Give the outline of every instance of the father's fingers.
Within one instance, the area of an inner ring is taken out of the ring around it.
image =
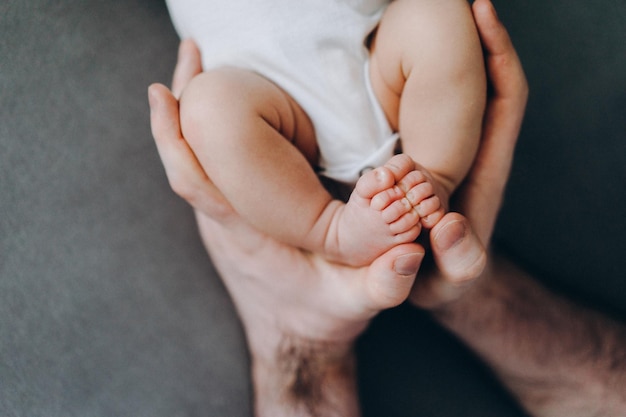
[[[491,163],[502,161],[501,173],[507,174],[510,164],[524,114],[528,95],[528,84],[519,58],[505,28],[498,18],[492,4],[489,0],[476,0],[473,6],[476,22],[483,45],[486,51],[486,64],[492,91],[486,111],[483,136],[483,142],[485,146],[481,146],[482,157],[489,159]],[[487,170],[494,171],[493,177],[498,177],[496,170]]]
[[[181,134],[178,107],[178,102],[165,86],[158,84],[150,85],[148,93],[151,113],[151,126],[153,135],[171,187],[180,196],[194,207],[212,218],[224,218],[233,212],[230,205],[209,179]]]
[[[478,237],[473,231],[467,219],[456,213],[449,213],[431,230],[431,247],[438,272],[419,277],[414,286],[410,298],[413,303],[422,308],[430,309],[435,308],[454,300],[461,296],[475,280],[479,278],[485,267],[487,259],[485,250]]]
[[[370,309],[376,312],[399,305],[407,299],[413,285],[418,270],[424,257],[424,251],[422,247],[416,244],[408,244],[395,247],[375,260],[371,265],[367,267],[366,277],[363,282],[364,286],[366,301]]]
[[[172,92],[175,97],[179,98],[183,90],[192,78],[202,71],[200,52],[192,39],[186,39],[181,42],[179,46],[178,57],[177,63],[174,71],[172,83]]]
[[[489,99],[485,115],[481,145],[474,164],[464,186],[459,193],[457,209],[467,216],[482,242],[489,242],[505,186],[508,180],[516,144],[524,114],[528,93],[528,87],[521,63],[505,28],[498,19],[490,0],[476,0],[473,5],[474,16],[486,53],[486,63],[493,94]]]
[[[472,6],[474,16],[487,59],[487,70],[496,97],[506,97],[512,99],[520,99],[527,91],[527,85],[522,66],[506,29],[500,21],[490,0],[476,0]]]

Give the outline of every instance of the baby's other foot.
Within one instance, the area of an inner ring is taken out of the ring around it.
[[[419,185],[414,179],[421,178],[411,174],[415,168],[414,162],[406,156],[394,156],[387,164],[364,174],[358,181],[348,202],[338,214],[335,231],[338,258],[341,262],[356,266],[366,265],[385,252],[397,245],[414,241],[419,236],[421,229],[420,216],[406,197],[404,189],[411,190]],[[397,183],[396,176],[402,179]]]

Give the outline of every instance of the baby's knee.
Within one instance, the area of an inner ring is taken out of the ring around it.
[[[240,92],[237,84],[229,72],[225,70],[216,70],[200,73],[191,80],[182,93],[180,100],[180,107],[181,113],[185,113],[193,117],[199,114],[205,114],[209,111],[218,111],[235,103],[230,103]]]
[[[249,92],[241,81],[241,74],[236,70],[231,71],[228,67],[204,72],[193,78],[183,92],[180,99],[180,119],[182,132],[185,138],[193,145],[194,137],[205,141],[215,135],[211,135],[207,138],[206,132],[222,132],[227,129],[237,126],[243,115],[249,112],[250,107],[254,105],[250,99]]]

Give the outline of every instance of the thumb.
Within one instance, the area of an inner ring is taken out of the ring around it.
[[[481,275],[486,265],[487,258],[485,249],[477,235],[473,231],[467,219],[458,213],[449,213],[431,230],[431,247],[436,266],[433,271],[420,276],[416,282],[410,296],[411,301],[419,307],[429,309],[435,308],[460,297]]]
[[[416,274],[420,267],[425,254],[423,248],[416,244],[403,244],[395,247],[379,257],[367,268],[366,277],[364,282],[367,296],[371,309],[378,311],[397,306],[406,300],[414,283]]]

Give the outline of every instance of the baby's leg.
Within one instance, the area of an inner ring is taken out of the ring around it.
[[[427,199],[416,206],[425,227],[432,227],[442,216],[450,195],[466,175],[472,164],[478,147],[486,98],[486,80],[481,46],[467,0],[396,0],[390,4],[382,19],[371,46],[370,74],[373,88],[392,127],[400,132],[403,151],[425,168],[424,175],[433,177],[429,182],[437,199]]]
[[[303,110],[280,88],[263,77],[248,71],[231,68],[225,68],[204,73],[196,77],[185,90],[180,101],[181,122],[183,132],[207,174],[235,209],[254,226],[271,236],[289,244],[324,254],[330,259],[354,265],[364,265],[393,246],[413,240],[419,232],[419,223],[409,203],[403,208],[387,209],[394,201],[404,199],[404,194],[396,189],[396,196],[373,207],[370,202],[374,196],[395,186],[396,178],[389,168],[379,168],[360,180],[350,202],[346,204],[333,199],[321,184],[311,166],[316,158],[316,146],[313,126]],[[403,165],[396,176],[400,178],[409,173],[412,167]],[[411,182],[409,178],[404,181],[410,186]]]

